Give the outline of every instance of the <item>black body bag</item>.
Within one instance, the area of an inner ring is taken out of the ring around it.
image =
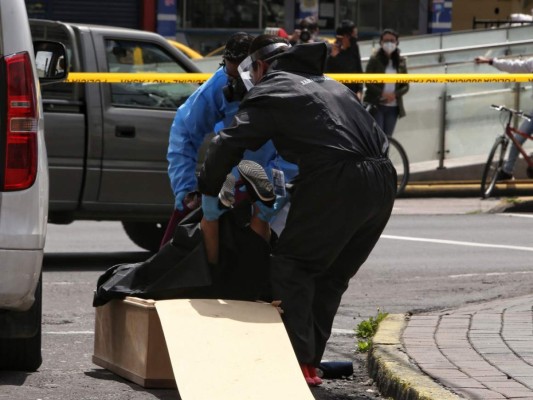
[[[113,299],[122,299],[127,296],[158,300],[180,298],[215,298],[253,301],[257,300],[270,301],[269,266],[270,245],[248,227],[252,205],[248,202],[244,202],[221,216],[220,221],[220,249],[218,265],[211,265],[207,261],[200,224],[203,212],[198,208],[177,225],[172,240],[146,261],[132,264],[119,264],[111,267],[99,277],[93,301],[93,307],[101,306]]]

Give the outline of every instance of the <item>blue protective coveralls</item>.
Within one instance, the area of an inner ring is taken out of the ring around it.
[[[179,107],[171,127],[167,157],[169,164],[168,170],[172,189],[175,196],[184,191],[190,192],[197,188],[196,169],[199,148],[207,135],[229,126],[239,107],[239,101],[228,102],[223,93],[222,89],[228,82],[228,78],[223,68],[219,68],[214,75],[195,91],[184,104]],[[263,166],[270,178],[272,168],[282,169],[288,183],[297,173],[297,167],[293,164],[284,161],[277,153],[273,143],[269,141],[256,151],[246,151],[244,159],[252,160]],[[238,179],[238,173],[234,170],[234,174]]]

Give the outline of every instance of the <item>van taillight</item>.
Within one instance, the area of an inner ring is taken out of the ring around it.
[[[3,183],[3,191],[23,190],[31,186],[35,180],[37,172],[37,138],[38,122],[36,104],[36,92],[30,56],[26,51],[5,57],[7,86],[7,99],[6,103],[7,109],[6,158]]]

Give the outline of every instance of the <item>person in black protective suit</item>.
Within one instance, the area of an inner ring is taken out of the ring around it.
[[[321,383],[315,372],[324,352],[341,299],[350,281],[367,258],[380,236],[392,212],[396,189],[396,171],[387,156],[388,140],[352,91],[345,86],[323,75],[327,49],[326,43],[303,44],[291,47],[284,38],[263,34],[253,40],[249,57],[240,67],[251,62],[251,80],[255,85],[244,98],[231,125],[223,130],[210,144],[205,162],[199,174],[199,189],[204,198],[217,195],[229,171],[238,163],[246,149],[256,149],[271,138],[281,157],[298,165],[299,173],[290,189],[291,205],[285,227],[271,253],[271,282],[273,300],[281,301],[282,315],[288,334],[308,385],[316,385]]]

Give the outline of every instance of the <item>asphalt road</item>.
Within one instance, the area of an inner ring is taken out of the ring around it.
[[[406,199],[398,202],[393,216],[376,248],[351,284],[340,307],[325,359],[354,359],[355,374],[351,380],[326,381],[324,386],[313,391],[317,400],[381,399],[366,374],[363,356],[354,354],[356,342],[353,331],[360,321],[376,314],[378,306],[384,312],[400,313],[456,307],[467,303],[530,293],[533,282],[531,263],[533,244],[531,237],[532,216],[527,209],[515,214],[489,214],[482,212],[497,205],[497,200],[489,204],[459,199],[427,200]],[[0,399],[106,400],[117,399],[178,399],[174,390],[148,390],[126,381],[92,363],[94,311],[90,303],[97,278],[106,268],[118,263],[142,261],[150,255],[130,242],[119,224],[106,222],[78,222],[68,226],[49,225],[43,280],[44,295],[43,314],[43,365],[38,373],[0,372]],[[206,367],[205,380],[212,373],[222,373]]]

